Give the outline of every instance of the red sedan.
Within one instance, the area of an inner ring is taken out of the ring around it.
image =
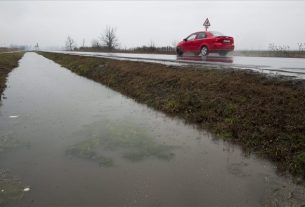
[[[210,53],[218,53],[223,56],[224,56],[229,52],[234,50],[234,41],[233,37],[226,36],[218,32],[200,31],[201,32],[197,32],[190,35],[182,41],[178,43],[176,50],[178,56],[182,56],[184,52],[190,52],[195,53],[201,56],[206,56]]]

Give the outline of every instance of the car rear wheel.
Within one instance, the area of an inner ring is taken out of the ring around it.
[[[200,56],[207,56],[209,52],[207,47],[205,46],[203,46],[200,51]]]
[[[177,48],[176,51],[177,56],[181,57],[183,55],[183,51],[179,48]]]

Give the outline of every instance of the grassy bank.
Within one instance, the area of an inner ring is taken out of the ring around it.
[[[47,58],[51,59],[78,74],[100,82],[140,102],[171,115],[182,118],[191,123],[195,123],[201,128],[208,129],[223,138],[239,144],[248,152],[254,152],[275,162],[281,170],[288,170],[293,174],[305,177],[305,92],[303,83],[266,77],[260,74],[256,74],[243,71],[198,69],[163,65],[159,64],[124,61],[50,53],[40,53]]]
[[[14,53],[8,53],[0,54],[0,96],[5,88],[6,78],[9,72],[14,68],[18,66],[18,61],[20,60],[24,53],[18,52]]]
[[[23,50],[22,48],[12,48],[0,47],[0,53],[15,52],[17,52]]]

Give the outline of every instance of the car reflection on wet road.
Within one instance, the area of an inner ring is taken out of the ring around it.
[[[231,56],[222,57],[220,56],[207,56],[203,57],[199,56],[184,56],[180,57],[177,57],[178,62],[179,61],[183,60],[181,61],[194,61],[203,62],[201,61],[210,62],[217,62],[222,63],[220,62],[227,63],[233,63],[233,57]]]

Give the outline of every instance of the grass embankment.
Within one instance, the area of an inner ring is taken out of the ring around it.
[[[260,74],[256,74],[243,71],[229,70],[218,70],[187,68],[157,64],[115,60],[50,53],[40,53],[47,58],[51,59],[78,74],[100,82],[140,102],[171,115],[177,116],[219,135],[224,138],[240,144],[244,149],[268,158],[277,163],[280,169],[289,171],[295,175],[305,176],[305,92],[303,83],[266,77]]]
[[[15,52],[17,53],[8,53],[0,54],[0,98],[1,96],[1,95],[6,86],[5,84],[6,82],[6,78],[9,72],[14,68],[18,66],[18,61],[20,60],[24,53],[20,52]]]
[[[0,53],[15,52],[17,52],[23,49],[18,48],[12,48],[0,47]]]

